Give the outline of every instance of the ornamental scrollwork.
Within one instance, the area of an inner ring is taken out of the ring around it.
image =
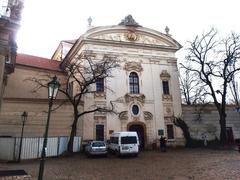
[[[172,95],[162,95],[163,102],[164,101],[172,101],[173,100]]]
[[[170,79],[171,76],[170,75],[167,71],[168,70],[163,70],[160,75],[161,79]]]
[[[132,94],[126,93],[128,94],[125,94],[124,98],[125,96],[125,102],[128,103],[133,101],[137,101],[141,103],[144,103],[145,101],[145,95],[143,94]]]
[[[136,62],[127,62],[124,67],[125,70],[130,71],[134,70],[135,71],[139,72],[143,71],[143,69],[140,63]]]
[[[152,120],[153,118],[153,114],[151,112],[145,111],[144,112],[144,119],[147,120]]]
[[[119,113],[119,119],[122,120],[128,120],[128,111],[123,111]]]

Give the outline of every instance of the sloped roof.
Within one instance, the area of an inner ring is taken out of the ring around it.
[[[17,54],[16,60],[16,64],[19,65],[23,65],[38,68],[49,70],[58,71],[63,71],[60,68],[60,62],[55,60],[52,60],[47,58],[39,57],[31,55],[23,54]]]

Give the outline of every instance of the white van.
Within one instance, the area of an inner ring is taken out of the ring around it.
[[[126,131],[124,132],[115,132],[110,135],[110,143],[108,147],[111,152],[113,152],[119,156],[124,155],[131,154],[137,156],[139,152],[139,140],[138,136],[136,132]]]

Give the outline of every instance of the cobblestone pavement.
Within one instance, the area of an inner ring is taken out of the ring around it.
[[[238,151],[230,150],[220,150],[198,149],[176,149],[172,150],[168,150],[165,154],[158,151],[147,151],[141,152],[137,158],[131,157],[118,158],[113,155],[109,155],[108,157],[94,158],[88,158],[82,154],[76,154],[70,157],[47,158],[45,163],[44,178],[46,180],[105,180],[174,180],[224,180],[222,179],[231,180],[240,180],[240,154]],[[39,160],[27,160],[20,163],[0,163],[0,170],[6,170],[23,169],[32,177],[29,179],[37,179],[39,164]]]

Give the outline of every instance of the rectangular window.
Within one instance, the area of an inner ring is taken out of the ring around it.
[[[104,79],[102,78],[100,78],[96,80],[96,92],[104,92]]]
[[[168,139],[174,139],[174,134],[173,125],[167,125],[167,135]]]
[[[99,141],[104,141],[104,125],[96,125],[96,140]]]
[[[169,82],[167,81],[162,81],[163,89],[163,94],[165,95],[169,95],[170,94],[169,91]]]
[[[137,143],[137,139],[136,136],[127,136],[125,137],[121,137],[121,144],[136,144]]]

